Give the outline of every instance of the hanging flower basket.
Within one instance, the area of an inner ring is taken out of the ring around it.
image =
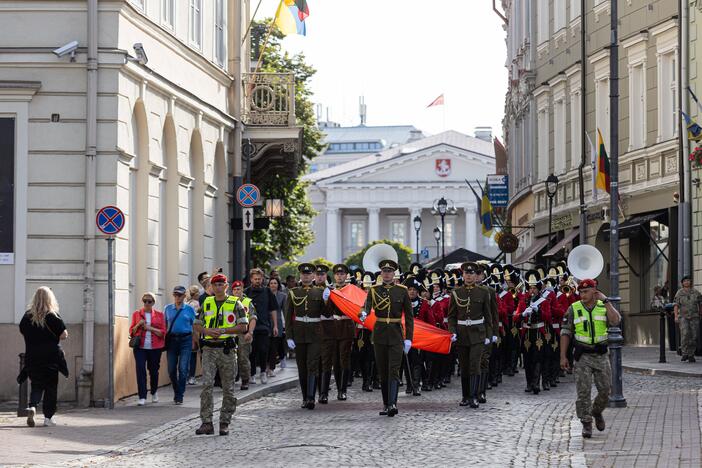
[[[696,167],[702,167],[702,147],[698,146],[690,153],[689,157],[689,161]]]
[[[519,246],[519,239],[515,235],[510,232],[501,232],[499,238],[496,239],[498,245],[501,251],[505,253],[512,253],[516,251]]]

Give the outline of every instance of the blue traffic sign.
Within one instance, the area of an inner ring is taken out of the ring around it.
[[[125,217],[123,212],[118,208],[114,206],[105,206],[99,210],[96,216],[96,224],[98,228],[103,234],[110,235],[114,235],[120,232],[123,228],[125,224]]]
[[[421,250],[421,254],[422,258],[428,259],[429,257],[429,249],[425,247]]]
[[[244,184],[237,190],[236,197],[237,201],[241,206],[245,208],[249,208],[255,206],[259,201],[261,196],[260,191],[258,187],[252,184]]]

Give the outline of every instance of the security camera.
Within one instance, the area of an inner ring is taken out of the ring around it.
[[[75,52],[77,49],[79,44],[78,41],[72,41],[52,51],[57,57],[62,57],[66,55],[70,54],[71,58],[71,61],[75,61]]]
[[[148,62],[148,58],[144,49],[142,43],[134,43],[133,48],[137,57],[136,61],[142,65],[144,65]]]

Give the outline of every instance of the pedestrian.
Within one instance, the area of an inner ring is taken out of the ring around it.
[[[247,319],[247,324],[245,332],[237,338],[238,342],[237,350],[238,372],[238,376],[241,380],[240,390],[244,391],[248,389],[250,383],[255,384],[256,382],[251,375],[251,366],[250,357],[252,352],[253,330],[255,329],[257,321],[257,315],[255,307],[252,303],[251,299],[244,294],[244,282],[237,280],[232,283],[232,295],[239,299],[244,309]]]
[[[58,375],[60,371],[68,378],[68,371],[66,362],[60,342],[68,337],[66,327],[59,313],[59,306],[55,296],[50,288],[42,286],[35,291],[27,311],[20,322],[19,328],[25,342],[25,357],[24,366],[17,380],[20,384],[29,378],[31,382],[31,389],[29,406],[27,410],[27,424],[30,428],[35,426],[36,408],[41,400],[44,419],[44,426],[55,426],[56,422],[54,418],[57,406],[57,397]]]
[[[386,259],[379,263],[380,274],[382,284],[371,287],[365,303],[359,314],[359,318],[363,322],[371,310],[375,311],[376,319],[372,336],[375,353],[375,360],[379,375],[384,407],[378,414],[392,417],[398,414],[397,401],[399,386],[399,373],[403,357],[411,348],[414,328],[413,313],[409,296],[406,287],[394,283],[395,272],[399,267],[395,261]],[[403,331],[402,321],[403,315],[405,320]]]
[[[148,367],[150,390],[153,404],[159,401],[157,392],[158,386],[160,362],[162,351],[165,345],[166,324],[164,314],[154,308],[156,298],[152,292],[147,292],[142,295],[143,307],[133,313],[130,326],[130,337],[140,336],[139,344],[133,350],[135,359],[138,390],[138,406],[146,405],[147,390],[146,373]]]
[[[306,408],[311,410],[315,409],[315,396],[320,367],[320,351],[322,336],[320,318],[324,307],[323,294],[323,289],[312,285],[315,266],[310,263],[302,263],[297,267],[300,273],[301,285],[293,288],[288,291],[285,321],[288,325],[286,333],[288,347],[295,351],[299,381],[303,397],[301,408]]]
[[[249,271],[250,286],[244,290],[245,296],[251,299],[256,311],[257,320],[253,334],[252,351],[251,356],[252,378],[255,378],[258,369],[260,369],[260,380],[263,385],[267,383],[268,374],[266,371],[268,364],[268,356],[271,336],[278,334],[278,304],[277,299],[268,287],[263,285],[264,278],[264,274],[262,270],[258,268],[254,268]]]
[[[184,302],[186,290],[184,286],[176,286],[173,290],[174,304],[168,304],[164,309],[167,326],[166,344],[168,371],[174,393],[174,403],[182,406],[186,382],[189,371],[193,342],[193,325],[196,318],[196,313],[192,306]]]
[[[697,344],[697,338],[700,321],[700,305],[702,302],[702,295],[699,291],[692,287],[692,278],[686,275],[681,281],[682,288],[676,292],[674,300],[675,305],[674,310],[675,322],[679,324],[682,357],[680,361],[693,363],[696,361],[694,355]]]
[[[286,276],[285,285],[285,289],[289,290],[297,286],[297,281],[294,275],[290,275]]]
[[[192,344],[189,367],[189,375],[187,383],[189,385],[196,385],[197,358],[199,349],[199,334],[193,329],[193,335]],[[186,298],[186,303],[194,309],[196,317],[200,315],[201,306],[199,300],[200,294],[200,287],[197,285],[193,285],[188,288],[188,292]]]
[[[270,340],[268,364],[266,371],[267,375],[271,377],[276,366],[280,362],[281,368],[285,368],[285,356],[283,308],[287,300],[287,292],[282,289],[279,277],[271,277],[269,281],[268,286],[272,293],[275,297],[277,302],[277,319],[278,329],[276,334],[272,334]]]
[[[196,435],[209,435],[214,433],[213,420],[213,390],[216,372],[220,373],[223,395],[219,424],[219,435],[224,436],[229,434],[229,425],[236,408],[236,399],[234,395],[234,382],[237,365],[236,343],[234,337],[245,332],[248,321],[245,310],[238,298],[227,294],[228,282],[226,276],[220,273],[213,276],[211,282],[214,294],[205,299],[201,316],[195,323],[195,330],[204,337],[202,341],[203,387],[200,399],[200,415],[202,424],[196,431]]]
[[[611,368],[607,349],[608,327],[619,326],[621,316],[603,293],[597,290],[595,279],[584,279],[578,285],[580,300],[570,305],[562,321],[561,332],[560,361],[563,369],[568,370],[570,365],[566,354],[571,338],[574,342],[574,373],[577,393],[576,413],[583,426],[582,435],[586,438],[592,437],[592,421],[594,417],[596,428],[600,431],[605,431],[605,422],[603,412],[608,403],[611,385]],[[593,381],[597,390],[596,398],[591,401],[591,389]]]

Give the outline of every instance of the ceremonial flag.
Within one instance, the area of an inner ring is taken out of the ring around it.
[[[592,188],[593,200],[597,201],[598,194],[597,185],[597,152],[595,146],[592,141],[587,132],[584,132],[590,147],[591,157],[592,181]]]
[[[680,111],[686,123],[688,132],[688,139],[690,140],[697,141],[702,140],[702,128],[688,115],[684,112]]]
[[[309,9],[306,0],[281,0],[276,13],[274,22],[280,31],[286,36],[291,34],[306,35],[306,26],[304,22],[305,18],[309,15]]]
[[[597,189],[605,190],[610,195],[610,165],[602,135],[599,129],[597,129],[598,139],[598,155],[597,162],[596,185]]]
[[[491,237],[493,228],[492,217],[493,209],[488,197],[488,187],[486,182],[485,189],[482,194],[480,216],[482,228],[482,234],[486,237]]]
[[[428,108],[430,107],[444,105],[444,95],[443,93],[439,96],[426,107]]]

